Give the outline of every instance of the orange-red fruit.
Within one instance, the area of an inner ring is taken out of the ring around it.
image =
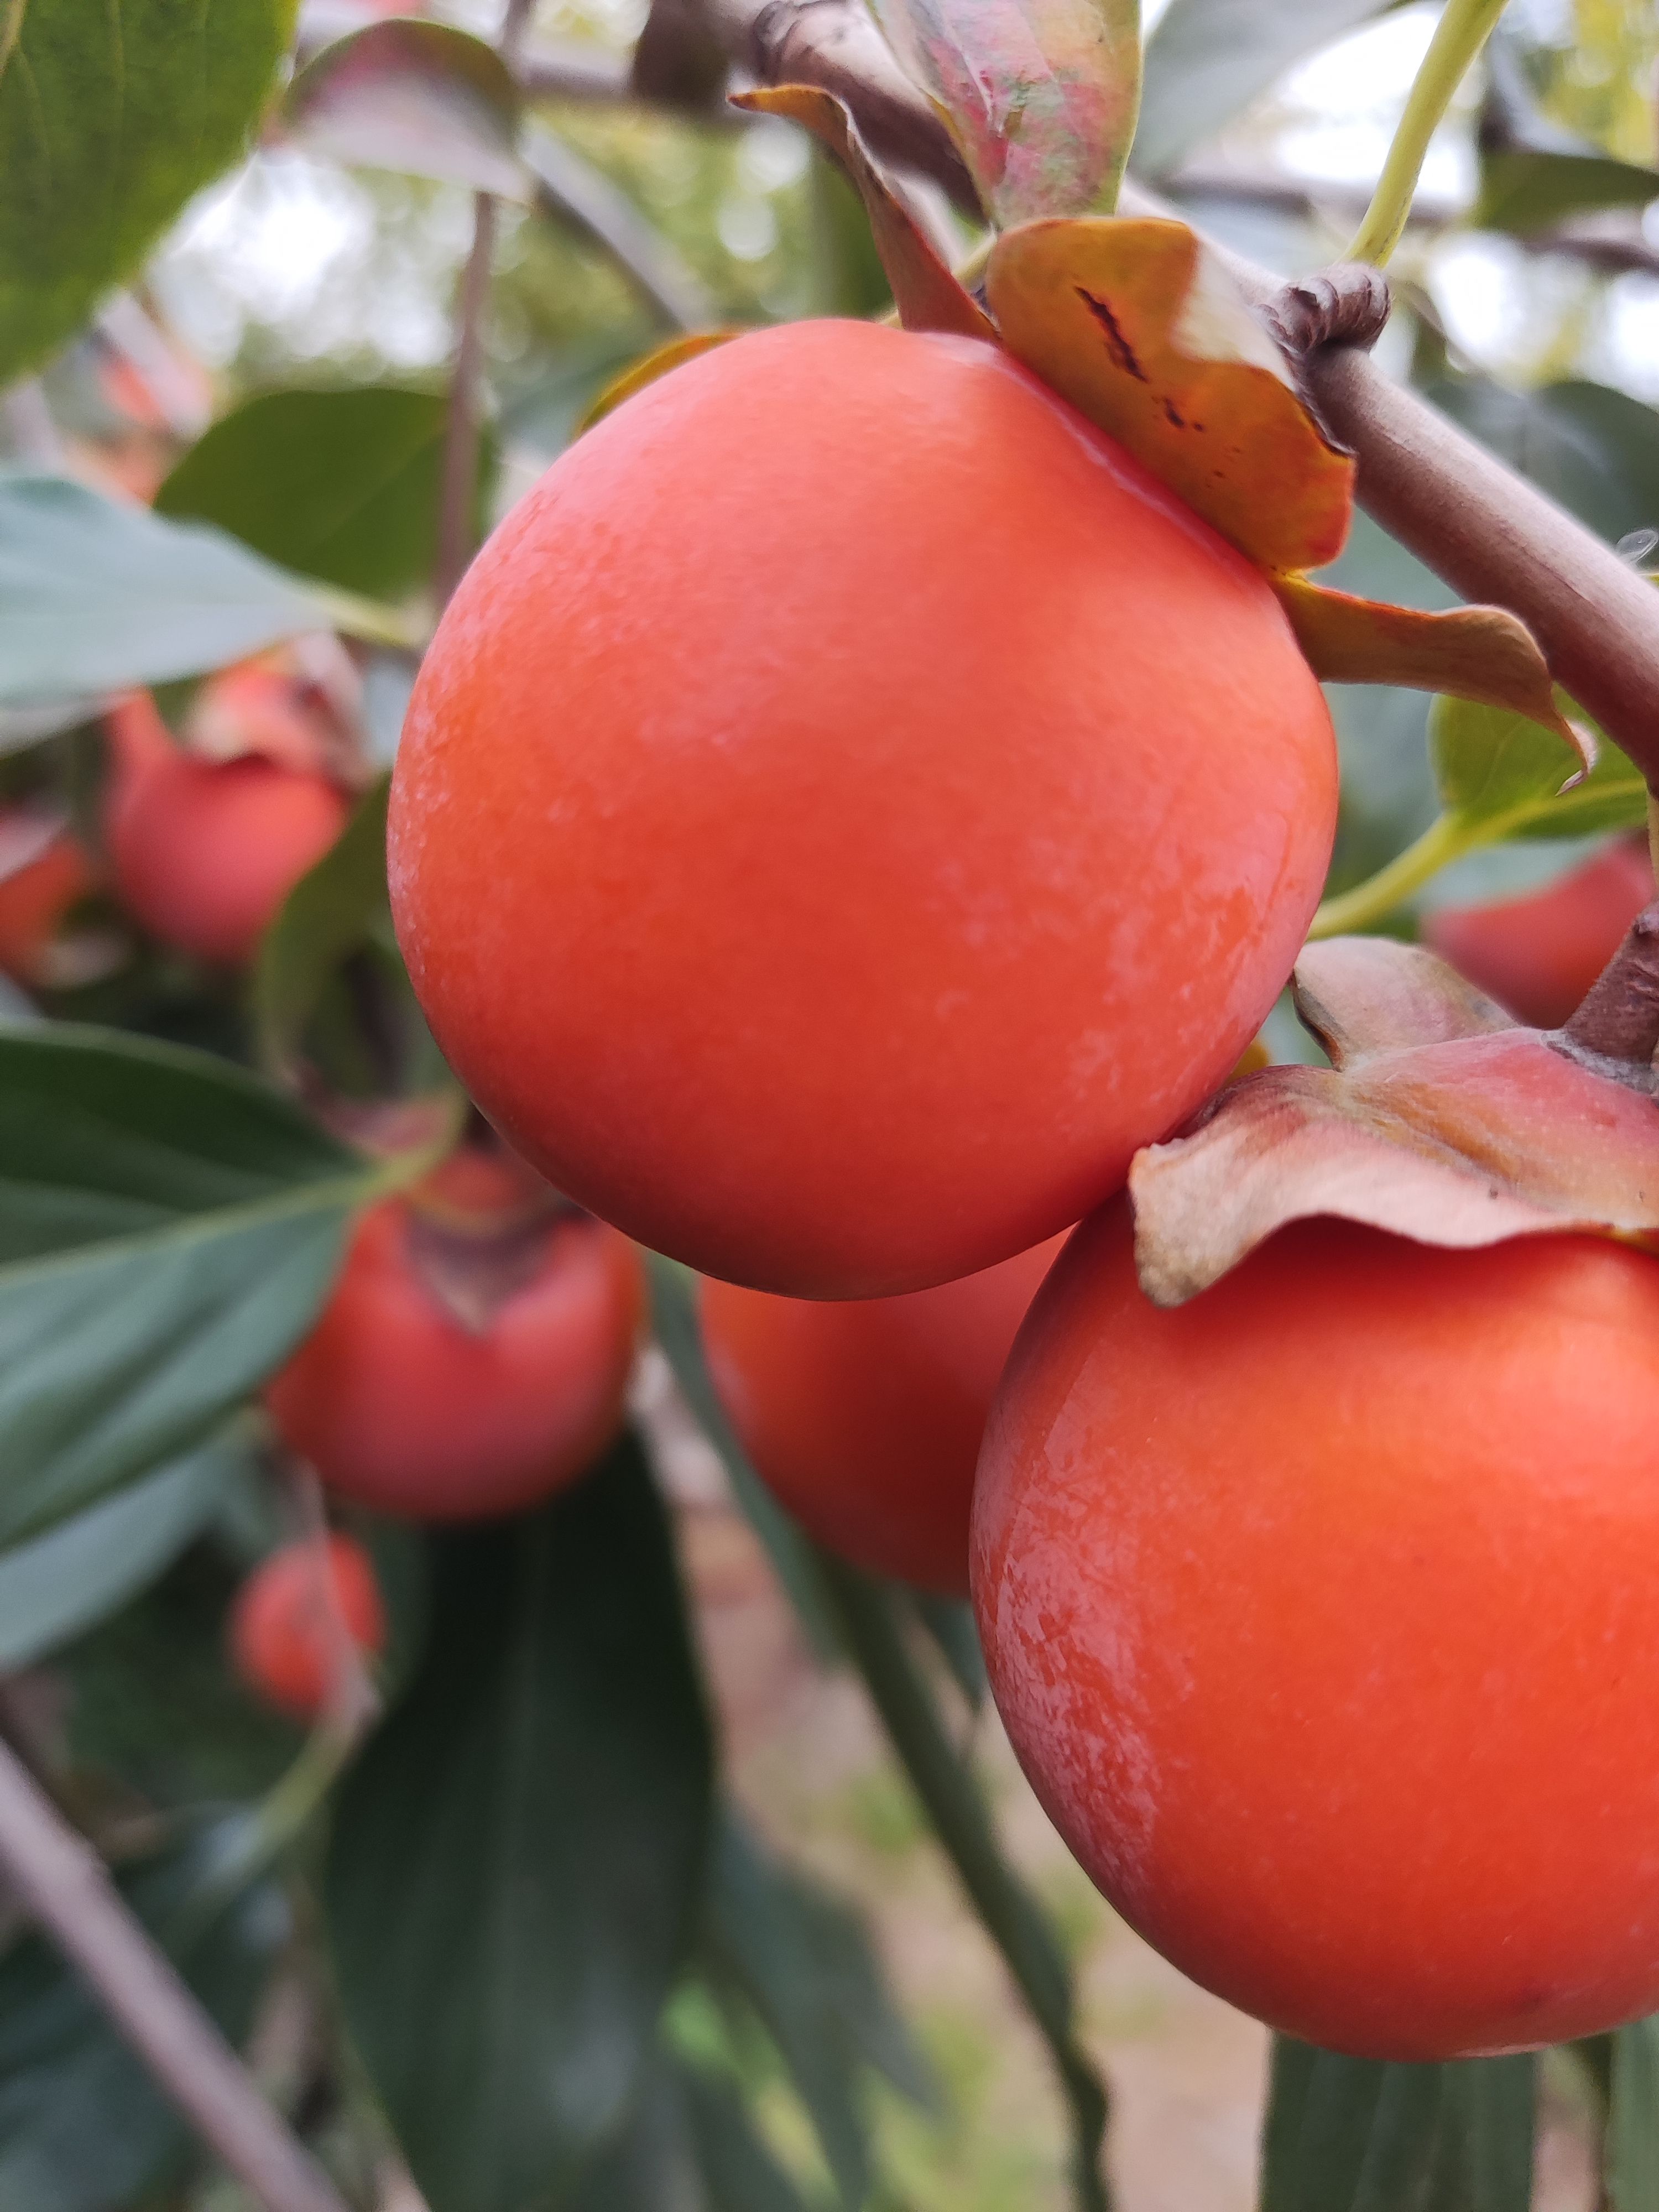
[[[1559,1026],[1569,1018],[1618,948],[1632,921],[1655,897],[1655,878],[1644,841],[1620,839],[1542,891],[1476,907],[1443,909],[1425,921],[1424,941],[1521,1020],[1545,1029]]]
[[[368,1211],[358,1224],[342,1275],[316,1328],[267,1388],[267,1406],[283,1439],[313,1464],[332,1491],[370,1505],[424,1520],[450,1520],[503,1514],[524,1508],[574,1480],[618,1430],[643,1300],[638,1260],[625,1239],[592,1218],[571,1217],[554,1224],[531,1272],[483,1317],[456,1310],[422,1273],[411,1248],[415,1216],[408,1200],[392,1200]]]
[[[1115,1907],[1183,1972],[1284,2031],[1348,2053],[1422,2061],[1548,2044],[1601,2030],[1659,2007],[1659,1773],[1652,1725],[1659,1662],[1659,1261],[1607,1240],[1545,1237],[1454,1253],[1324,1220],[1287,1228],[1195,1302],[1160,1312],[1138,1291],[1125,1206],[1085,1224],[1042,1288],[1012,1354],[984,1444],[973,1515],[973,1591],[994,1695],[1020,1759],[1062,1835]]]
[[[0,866],[12,849],[26,850],[31,856],[0,878],[0,971],[25,984],[46,978],[51,946],[70,909],[93,889],[95,878],[91,863],[81,842],[66,830],[59,830],[42,842],[40,825],[22,808],[0,809]]]
[[[155,937],[205,962],[231,966],[246,963],[293,885],[335,842],[348,815],[348,800],[320,775],[288,768],[253,753],[216,763],[192,756],[173,744],[147,696],[138,695],[122,702],[109,717],[116,757],[104,825],[115,889],[127,909]]]
[[[325,1549],[313,1541],[297,1541],[272,1553],[248,1577],[237,1595],[231,1616],[230,1638],[234,1662],[245,1681],[268,1703],[301,1720],[314,1719],[325,1707],[337,1662],[335,1612],[360,1652],[372,1656],[382,1650],[386,1634],[383,1607],[373,1565],[362,1547],[346,1536],[331,1533]]]
[[[1180,1121],[1223,1080],[1280,988],[1321,890],[1334,823],[1335,763],[1325,703],[1262,575],[1109,441],[988,343],[825,320],[757,332],[687,363],[627,401],[562,457],[487,544],[450,606],[421,671],[394,776],[390,847],[395,917],[418,994],[448,1058],[488,1114],[558,1187],[640,1239],[714,1275],[794,1295],[873,1297],[979,1271],[1054,1234],[1121,1182],[1133,1149]]]
[[[720,1399],[757,1471],[817,1541],[866,1569],[945,1594],[966,1595],[969,1510],[978,1450],[997,1382],[1021,1320],[1061,1243],[1058,1238],[986,1271],[931,1289],[882,1300],[831,1302],[791,1299],[709,1280],[701,1287],[701,1321],[710,1371]]]

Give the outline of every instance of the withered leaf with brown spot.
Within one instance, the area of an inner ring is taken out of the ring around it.
[[[1332,1055],[1334,1067],[1274,1066],[1221,1092],[1184,1135],[1137,1154],[1129,1176],[1140,1283],[1154,1304],[1173,1307],[1207,1288],[1281,1225],[1311,1216],[1335,1216],[1434,1245],[1469,1249],[1537,1231],[1590,1231],[1647,1239],[1659,1234],[1659,1104],[1638,1090],[1591,1071],[1545,1033],[1521,1026],[1429,952],[1382,939],[1351,937],[1307,947],[1293,982],[1298,1012]]]

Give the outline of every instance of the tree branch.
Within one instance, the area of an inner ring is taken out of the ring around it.
[[[139,2056],[166,2094],[231,2172],[245,2183],[267,2212],[348,2212],[331,2182],[270,2108],[170,1962],[130,1911],[100,1856],[59,1814],[11,1749],[0,1742],[0,1868],[21,1899],[82,1976],[123,2037]]]

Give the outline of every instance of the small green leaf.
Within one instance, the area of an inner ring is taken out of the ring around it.
[[[325,47],[296,77],[285,100],[285,118],[295,135],[310,149],[343,163],[417,175],[509,198],[527,199],[531,183],[515,149],[522,103],[513,75],[491,46],[466,32],[439,22],[397,18],[366,26]]]
[[[190,2131],[74,1972],[42,1936],[29,1935],[0,1959],[0,2203],[20,2212],[106,2212],[131,2204],[160,2179],[183,2168],[192,2146]],[[181,1844],[122,1872],[120,1889],[232,2043],[244,2040],[275,1959],[290,1933],[289,1910],[275,1881],[258,1882],[216,1912],[206,1903],[245,1833],[246,1815],[230,1815],[202,1823]]]
[[[1439,2064],[1404,2064],[1342,2057],[1282,2037],[1275,2039],[1269,2102],[1264,2135],[1261,2212],[1527,2212],[1531,2200],[1534,2124],[1534,2061],[1528,2057]]]
[[[331,1278],[351,1211],[372,1195],[385,1174],[343,1151],[285,1100],[243,1072],[212,1057],[115,1032],[51,1025],[0,1033],[0,1543],[32,1535],[202,1440],[283,1358],[307,1327]]]
[[[41,360],[75,332],[108,287],[129,275],[191,195],[240,155],[293,33],[294,0],[125,0],[118,9],[82,0],[15,0],[0,11],[0,388]]]
[[[1297,62],[1329,45],[1395,3],[1398,0],[1322,0],[1316,8],[1302,0],[1171,0],[1147,40],[1141,111],[1132,155],[1137,173],[1161,175],[1242,110]]]
[[[396,599],[428,579],[434,558],[447,400],[441,394],[385,385],[317,390],[277,390],[254,397],[215,423],[179,462],[155,495],[156,513],[211,523],[283,568],[373,598]],[[477,493],[478,535],[483,536],[496,458],[494,440],[485,437]]]
[[[140,506],[116,502],[66,477],[0,475],[0,705],[15,706],[95,695],[198,673],[230,663],[289,635],[334,625],[342,612],[337,601],[276,568],[216,529],[163,520]]]
[[[1138,0],[875,0],[878,20],[909,76],[947,117],[985,207],[1000,228],[1039,218],[1111,212],[1135,127],[1141,63]]]
[[[207,1521],[246,1455],[240,1441],[217,1438],[61,1522],[45,1534],[0,1552],[0,1671],[27,1666],[113,1611],[161,1574]]]
[[[1613,2212],[1659,2212],[1659,2018],[1648,2018],[1623,2027],[1613,2038],[1612,2079],[1606,2142],[1607,2185]]]
[[[623,2130],[655,2049],[659,2013],[690,1942],[703,1867],[710,1787],[709,1734],[665,1517],[631,1437],[591,1477],[532,1516],[434,1539],[432,1613],[425,1659],[404,1698],[349,1778],[337,1810],[327,1878],[327,1911],[342,1999],[352,2033],[431,2212],[522,2212],[556,2197]]]
[[[1442,696],[1435,701],[1430,717],[1431,757],[1442,802],[1467,846],[1513,837],[1568,837],[1638,824],[1645,818],[1646,791],[1642,777],[1626,757],[1603,738],[1595,769],[1570,788],[1562,789],[1573,764],[1561,741],[1535,722],[1501,709]]]

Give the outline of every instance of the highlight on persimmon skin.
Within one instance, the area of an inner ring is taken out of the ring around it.
[[[1187,1975],[1278,2028],[1335,2051],[1404,2061],[1541,2046],[1608,2028],[1659,2007],[1659,1770],[1650,1721],[1659,1668],[1659,1260],[1607,1239],[1556,1235],[1451,1252],[1331,1220],[1291,1225],[1187,1306],[1158,1311],[1138,1290],[1127,1206],[1116,1203],[1080,1229],[1043,1286],[1014,1349],[985,1440],[974,1504],[972,1586],[992,1689],[1021,1763],[1063,1838],[1115,1907]]]
[[[710,1373],[724,1407],[757,1474],[818,1542],[867,1570],[952,1596],[966,1595],[969,1510],[976,1458],[995,1388],[1021,1320],[1063,1240],[1057,1238],[992,1268],[926,1291],[877,1301],[799,1301],[706,1279],[699,1291],[702,1328]]]
[[[233,1661],[241,1678],[264,1702],[302,1722],[313,1721],[325,1710],[337,1663],[335,1613],[359,1652],[366,1657],[379,1656],[386,1643],[386,1619],[378,1583],[369,1555],[354,1539],[331,1532],[324,1547],[308,1539],[288,1545],[268,1556],[244,1582],[233,1603],[229,1633]]]
[[[0,971],[24,986],[52,981],[53,944],[71,910],[96,887],[96,871],[83,845],[67,827],[47,830],[21,806],[0,809]],[[9,865],[14,853],[27,854],[19,865]]]
[[[1477,906],[1443,908],[1426,918],[1422,940],[1521,1020],[1540,1028],[1559,1028],[1571,1017],[1620,945],[1631,922],[1656,893],[1645,837],[1619,838],[1553,884],[1537,892]]]
[[[246,965],[293,886],[337,840],[349,811],[346,796],[321,773],[285,766],[254,751],[222,761],[198,757],[174,743],[147,694],[135,694],[112,708],[107,721],[114,758],[105,813],[105,839],[115,891],[133,918],[159,940],[212,965]]]
[[[576,1480],[619,1430],[644,1303],[641,1263],[627,1240],[592,1218],[566,1212],[553,1219],[503,1219],[496,1202],[502,1186],[464,1156],[415,1196],[386,1200],[358,1221],[342,1273],[317,1325],[264,1392],[276,1431],[338,1496],[421,1520],[446,1521],[501,1515],[525,1508]],[[485,1271],[480,1302],[447,1297],[423,1266],[423,1249],[441,1271],[446,1259],[466,1278]]]
[[[644,1243],[722,1279],[812,1297],[890,1296],[981,1270],[1061,1231],[1121,1182],[1133,1150],[1175,1127],[1219,1085],[1276,998],[1320,895],[1335,824],[1335,757],[1325,702],[1262,575],[1122,451],[993,345],[824,320],[764,330],[701,356],[632,397],[571,447],[495,532],[453,599],[421,670],[394,774],[389,851],[394,919],[418,996],[450,1062],[494,1123],[559,1188]]]

